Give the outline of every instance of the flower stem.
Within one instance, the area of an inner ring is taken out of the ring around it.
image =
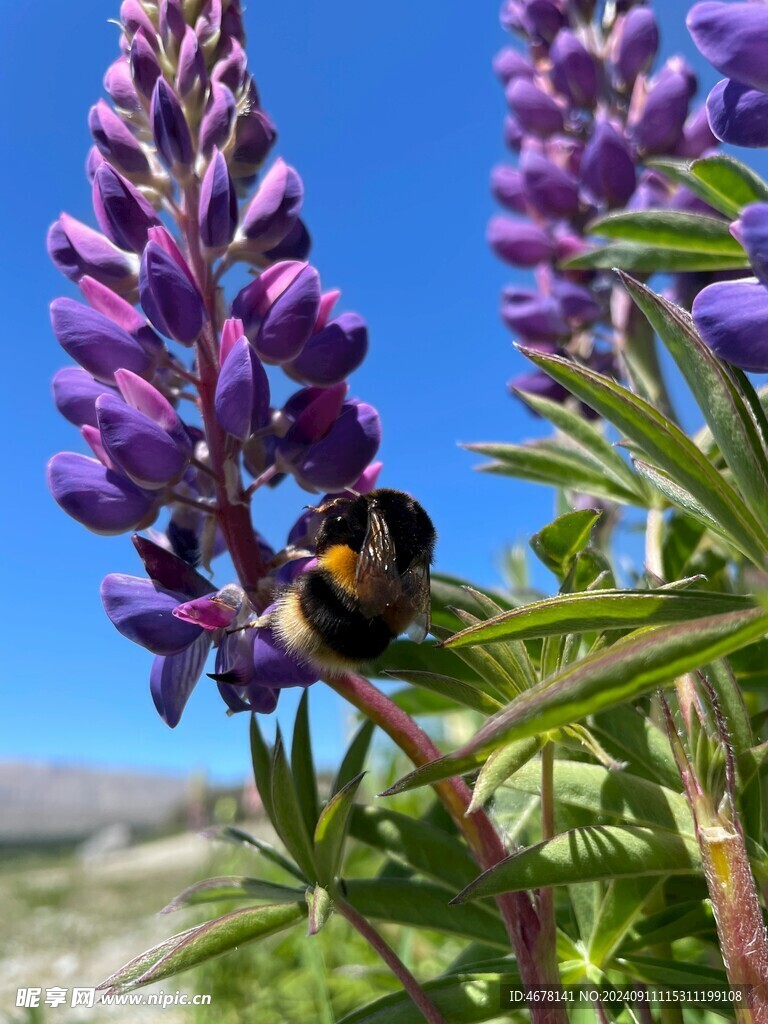
[[[335,898],[334,905],[339,912],[358,932],[379,955],[399,981],[428,1024],[446,1024],[445,1019],[434,1004],[428,997],[415,978],[384,939],[356,909],[343,899]]]
[[[327,677],[327,684],[376,724],[392,739],[417,767],[441,756],[441,752],[413,719],[367,680],[353,673]],[[541,922],[531,899],[527,893],[508,893],[497,897],[496,901],[514,949],[522,982],[528,986],[556,985],[560,983],[555,948],[545,949],[540,946]],[[433,784],[436,794],[450,814],[482,869],[486,870],[507,857],[507,851],[485,812],[480,810],[467,814],[472,792],[462,779],[455,777]],[[531,1006],[532,1024],[567,1024],[567,1017],[561,1005],[535,1005]]]

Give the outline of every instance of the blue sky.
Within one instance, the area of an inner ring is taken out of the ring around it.
[[[440,534],[437,567],[487,584],[498,580],[496,565],[504,545],[526,539],[550,518],[554,501],[549,490],[472,473],[473,457],[457,447],[461,440],[520,440],[541,430],[505,393],[505,380],[521,368],[497,315],[497,291],[512,275],[485,250],[484,225],[494,209],[487,187],[489,170],[503,155],[500,135],[505,102],[489,67],[492,56],[507,39],[497,23],[497,0],[393,0],[384,7],[352,0],[294,0],[289,5],[253,1],[246,12],[249,64],[280,134],[276,151],[299,170],[306,187],[305,215],[314,239],[312,258],[326,286],[343,288],[342,306],[365,315],[371,330],[371,355],[353,378],[353,392],[379,408],[384,426],[382,483],[413,492],[431,512]],[[44,465],[57,450],[80,450],[77,432],[57,415],[50,399],[49,378],[67,361],[49,330],[48,303],[73,289],[53,270],[44,251],[47,226],[62,210],[91,221],[90,192],[82,167],[88,146],[87,110],[100,97],[103,71],[117,54],[116,3],[92,0],[57,5],[44,1],[34,5],[12,4],[4,11],[0,58],[8,152],[0,170],[3,234],[0,280],[4,292],[5,526],[4,647],[0,755],[177,770],[201,769],[216,778],[238,778],[247,766],[246,717],[227,719],[213,687],[201,682],[175,732],[156,716],[147,690],[150,654],[120,638],[102,612],[98,584],[108,571],[141,572],[128,538],[95,538],[59,511],[45,488]],[[255,524],[277,546],[308,497],[291,485],[266,495],[255,507]],[[347,714],[336,698],[318,685],[312,695],[319,759],[332,760],[346,729]],[[688,3],[659,3],[664,53],[684,52],[709,87],[718,77],[696,54],[682,26]],[[290,723],[293,700],[285,699],[280,717]]]

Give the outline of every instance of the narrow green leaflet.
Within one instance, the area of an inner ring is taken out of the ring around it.
[[[491,963],[480,969],[452,974],[421,984],[423,989],[440,1012],[453,1024],[474,1024],[500,1018],[499,993],[501,984],[518,985],[520,981],[519,976],[510,962],[501,960],[495,970]],[[343,1017],[338,1024],[423,1024],[423,1016],[405,992],[401,991],[382,998]]]
[[[439,882],[457,888],[466,885],[476,875],[477,865],[464,843],[454,836],[429,822],[385,808],[355,807],[350,818],[349,833],[357,840],[388,854],[392,858]]]
[[[508,950],[509,940],[500,916],[493,907],[468,905],[459,908],[450,904],[454,890],[422,881],[413,881],[390,878],[378,878],[374,880],[346,880],[347,899],[360,913],[369,918],[464,936]]]
[[[460,757],[455,754],[445,755],[417,768],[412,770],[380,794],[381,798],[391,796],[428,785],[432,785],[445,779],[463,775],[480,769],[487,757],[487,753],[481,752]]]
[[[659,250],[721,255],[744,259],[744,249],[730,232],[728,223],[722,219],[704,215],[667,210],[645,210],[612,213],[593,222],[588,228],[589,233],[607,238],[647,245]]]
[[[678,902],[637,922],[628,936],[621,944],[621,952],[626,953],[647,949],[693,935],[713,933],[715,928],[713,913],[709,902],[699,900],[682,903]]]
[[[595,526],[603,514],[600,509],[582,509],[561,515],[533,535],[530,541],[530,546],[542,563],[561,579],[566,576],[576,555],[586,547]]]
[[[291,752],[291,768],[299,804],[306,829],[311,834],[318,819],[318,798],[316,777],[311,746],[308,708],[309,692],[307,688],[301,696],[295,719]]]
[[[559,440],[536,440],[523,445],[496,443],[474,443],[463,446],[468,450],[491,458],[495,461],[477,466],[478,471],[510,476],[539,483],[581,490],[625,504],[639,504],[636,489],[630,489],[606,476],[596,462],[583,454],[580,449]]]
[[[386,674],[409,684],[414,687],[421,687],[434,693],[449,697],[454,702],[468,707],[485,715],[492,714],[502,706],[498,700],[484,693],[479,689],[459,680],[438,674],[415,670]]]
[[[557,759],[554,764],[554,787],[558,803],[586,810],[596,817],[610,817],[627,824],[671,831],[691,839],[695,838],[694,822],[688,802],[682,794],[624,771],[614,771],[597,764]],[[521,768],[507,783],[508,788],[537,796],[542,786],[538,764],[530,764]]]
[[[720,154],[698,160],[690,165],[688,161],[658,158],[647,161],[648,166],[659,171],[672,180],[685,186],[696,195],[731,220],[738,217],[743,206],[749,203],[768,199],[768,187],[757,175],[738,160]]]
[[[513,676],[520,681],[520,687],[526,689],[535,684],[538,678],[527,647],[523,642],[510,641],[503,645],[506,658],[514,663]],[[464,590],[480,604],[484,612],[483,618],[491,617],[501,613],[506,609],[500,606],[483,593],[467,585]]]
[[[621,629],[626,630],[667,623],[681,623],[717,614],[749,609],[755,606],[749,599],[738,595],[722,594],[706,591],[666,591],[600,590],[559,596],[508,611],[457,633],[443,644],[449,648],[488,644],[510,639],[524,640],[529,638]]]
[[[706,419],[715,440],[751,510],[764,528],[768,527],[768,454],[762,428],[754,414],[757,398],[747,379],[737,380],[727,366],[719,360],[699,336],[689,314],[685,311],[626,275],[620,273],[621,280],[677,363]],[[745,393],[745,387],[753,392],[749,399]]]
[[[727,532],[733,544],[758,564],[762,564],[768,545],[768,535],[735,490],[683,432],[648,403],[614,381],[559,356],[546,355],[534,349],[517,346],[534,363],[612,423],[626,437],[640,447],[653,462],[693,496]]]
[[[218,826],[208,830],[203,834],[206,838],[225,841],[237,845],[253,848],[267,860],[303,882],[303,876],[295,865],[267,842],[253,836],[238,828],[231,826]]]
[[[643,506],[647,503],[648,495],[641,481],[622,457],[614,445],[610,443],[600,430],[579,412],[561,403],[536,395],[524,392],[518,392],[519,398],[541,417],[548,420],[572,442],[577,443],[581,451],[594,461],[615,483],[636,495],[636,504]]]
[[[643,912],[644,907],[649,898],[663,882],[662,878],[645,876],[637,878],[613,879],[606,888],[596,913],[587,948],[590,962],[599,965],[606,964]]]
[[[627,969],[631,976],[643,982],[660,985],[673,986],[710,985],[720,987],[728,986],[727,974],[721,969],[688,963],[676,964],[668,960],[659,960],[654,958],[634,956],[624,956],[618,962]],[[717,1011],[717,1005],[714,1001],[707,1004],[708,1009]],[[731,1008],[725,1008],[725,1015],[731,1016]]]
[[[214,877],[194,884],[184,890],[159,912],[164,913],[174,912],[184,907],[226,900],[267,900],[273,903],[296,903],[302,900],[304,892],[303,888],[286,886],[254,878],[252,877]]]
[[[255,783],[264,808],[270,820],[274,822],[274,810],[272,802],[272,754],[261,733],[258,722],[258,717],[255,713],[251,715],[250,728],[250,741],[252,761]]]
[[[629,242],[617,242],[596,248],[565,261],[562,265],[566,270],[591,269],[612,269],[619,267],[628,270],[651,273],[658,272],[706,271],[750,268],[745,252],[737,255],[685,250],[676,251],[668,248]]]
[[[457,903],[516,891],[616,878],[694,873],[701,870],[698,848],[694,840],[687,840],[670,832],[634,827],[598,826],[576,828],[511,855],[482,874],[455,898]]]
[[[329,800],[320,814],[314,834],[315,860],[317,865],[318,879],[325,887],[331,885],[339,871],[342,857],[344,841],[347,833],[349,818],[356,795],[364,774],[361,772]]]
[[[175,935],[130,961],[98,986],[98,990],[113,994],[129,991],[138,987],[170,977],[244,944],[282,931],[304,917],[307,909],[303,903],[244,908]]]
[[[618,760],[625,762],[634,775],[658,782],[667,788],[679,791],[681,787],[680,774],[672,754],[666,733],[655,724],[652,719],[634,707],[624,705],[615,707],[596,715],[590,719],[590,730],[611,755]]]
[[[768,616],[758,609],[713,616],[690,622],[641,630],[619,640],[613,646],[599,651],[568,667],[522,694],[504,709],[489,719],[470,742],[453,755],[459,759],[499,745],[500,740],[522,739],[576,722],[590,714],[637,697],[669,682],[681,675],[758,639],[768,631]]]
[[[330,792],[332,796],[337,793],[362,772],[370,746],[375,726],[370,720],[366,720],[360,727],[351,742],[339,768]]]
[[[273,824],[280,837],[293,858],[304,873],[306,879],[312,883],[316,881],[316,869],[310,835],[304,822],[294,782],[285,753],[282,738],[278,729],[273,755],[271,800],[274,812]]]
[[[742,206],[755,202],[768,202],[768,184],[752,170],[740,161],[724,154],[716,154],[694,161],[691,165],[690,170],[693,177],[709,189],[710,193],[732,202],[740,213]]]
[[[466,813],[471,813],[481,808],[501,785],[510,779],[538,753],[543,743],[541,737],[535,737],[530,740],[514,742],[494,750],[487,759],[480,772],[474,786],[471,803]],[[539,780],[539,785],[536,794],[540,791],[540,771],[537,764],[534,769]]]
[[[386,650],[366,671],[371,678],[383,678],[391,673],[399,675],[404,672],[419,671],[457,678],[471,685],[479,685],[482,681],[479,676],[467,663],[452,652],[445,650],[430,642],[415,644],[408,640],[395,640]],[[455,627],[455,617],[446,615],[446,624],[449,620],[451,632]],[[438,627],[437,623],[433,621],[433,634]]]

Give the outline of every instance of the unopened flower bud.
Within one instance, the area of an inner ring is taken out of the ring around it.
[[[574,33],[564,28],[558,33],[550,50],[550,58],[552,62],[552,81],[558,91],[577,107],[592,108],[596,102],[599,85],[597,66],[595,60]]]
[[[269,423],[270,411],[270,390],[267,375],[258,357],[245,337],[241,336],[229,349],[219,375],[215,398],[216,417],[222,427],[230,434],[244,441],[253,433]]]
[[[103,446],[110,460],[139,487],[151,490],[159,489],[179,478],[187,466],[191,452],[191,445],[187,441],[186,450],[182,449],[170,435],[151,418],[115,396],[104,394],[96,402],[97,418]]]
[[[491,176],[491,190],[494,197],[501,205],[514,212],[525,214],[528,210],[522,172],[518,168],[510,167],[506,165],[499,165],[493,169]]]
[[[657,52],[659,44],[659,33],[655,15],[649,7],[639,6],[631,9],[625,16],[616,30],[618,34],[614,44],[613,57],[619,81],[628,89],[632,87],[638,75],[648,70]]]
[[[210,156],[215,147],[222,148],[228,140],[232,131],[236,114],[236,104],[233,94],[226,85],[220,83],[212,82],[209,99],[202,120],[200,128],[200,148],[205,156]]]
[[[577,180],[545,157],[535,152],[528,152],[523,157],[520,164],[526,196],[531,205],[544,216],[549,218],[572,217],[579,209],[580,202]]]
[[[146,374],[152,370],[153,360],[141,345],[123,328],[101,313],[69,298],[60,298],[53,301],[50,308],[52,326],[57,339],[67,353],[95,378],[105,383],[114,383],[115,371],[122,367],[129,369],[138,374]]]
[[[706,104],[710,127],[717,139],[729,144],[753,148],[760,148],[768,146],[768,93],[745,86],[735,81],[726,79],[718,83],[709,94]]]
[[[95,143],[102,155],[122,171],[130,175],[147,176],[150,172],[150,165],[143,147],[124,122],[109,106],[104,100],[99,100],[90,110],[88,120],[89,128]]]
[[[132,79],[136,89],[148,102],[151,98],[156,81],[161,75],[161,69],[156,56],[154,48],[147,35],[143,30],[138,30],[134,36],[131,43],[129,54],[129,59],[132,75]]]
[[[180,48],[176,84],[179,96],[185,99],[196,87],[201,93],[207,82],[207,74],[204,56],[197,37],[192,28],[187,26],[184,33]]]
[[[209,165],[204,176],[200,191],[199,208],[199,227],[201,240],[206,249],[224,249],[232,240],[237,226],[238,216],[237,198],[224,155],[214,148]]]
[[[58,371],[53,378],[52,386],[54,399],[57,408],[69,422],[79,427],[86,425],[93,427],[97,425],[95,404],[98,397],[108,391],[108,386],[96,380],[84,369],[78,366],[69,366]]]
[[[122,249],[141,252],[146,244],[148,228],[160,223],[153,207],[131,183],[105,161],[94,174],[92,194],[94,210],[98,223],[107,236]]]
[[[765,41],[768,36],[768,9],[763,3],[743,2],[729,3],[707,0],[695,5],[688,14],[687,26],[697,47],[712,65],[724,75],[744,86],[764,92],[768,91],[768,62],[766,58]]]
[[[287,370],[294,376],[311,385],[326,387],[342,381],[361,365],[367,352],[368,342],[367,328],[363,319],[355,313],[344,313],[309,338],[299,356],[287,366]]]
[[[150,240],[143,252],[139,277],[139,286],[142,308],[153,325],[163,333],[186,345],[190,345],[199,337],[205,317],[205,310],[202,297],[188,271],[155,240]]]
[[[490,219],[487,231],[487,239],[490,246],[499,257],[514,265],[524,267],[532,267],[551,258],[553,253],[552,241],[549,236],[543,229],[532,223],[521,221],[515,221],[509,218],[497,216]]]
[[[261,182],[257,192],[245,211],[242,223],[242,230],[245,237],[257,243],[262,249],[267,249],[281,241],[286,235],[295,222],[300,212],[303,199],[303,184],[298,174],[279,157]]]
[[[169,168],[180,167],[184,168],[191,165],[194,154],[190,132],[180,102],[169,84],[162,77],[157,79],[152,95],[150,116],[155,144],[159,154]]]
[[[47,472],[49,491],[65,512],[93,532],[105,535],[113,535],[148,526],[156,515],[155,498],[137,487],[126,477],[109,469],[96,459],[76,453],[65,452],[55,455],[49,462]]]
[[[563,130],[564,125],[562,112],[555,100],[532,82],[523,78],[516,78],[507,87],[506,96],[510,109],[524,130],[540,138],[546,138]]]
[[[635,174],[635,165],[631,149],[621,133],[610,122],[600,119],[596,123],[593,135],[585,148],[581,164],[581,182],[584,189],[596,203],[603,204],[609,208],[624,206],[634,191],[636,181]]]

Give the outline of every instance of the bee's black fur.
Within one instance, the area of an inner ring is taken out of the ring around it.
[[[364,617],[357,608],[355,599],[337,586],[330,574],[319,570],[304,573],[297,582],[301,611],[326,646],[342,657],[357,662],[372,660],[379,656],[394,638],[392,631],[380,617],[369,619]]]

